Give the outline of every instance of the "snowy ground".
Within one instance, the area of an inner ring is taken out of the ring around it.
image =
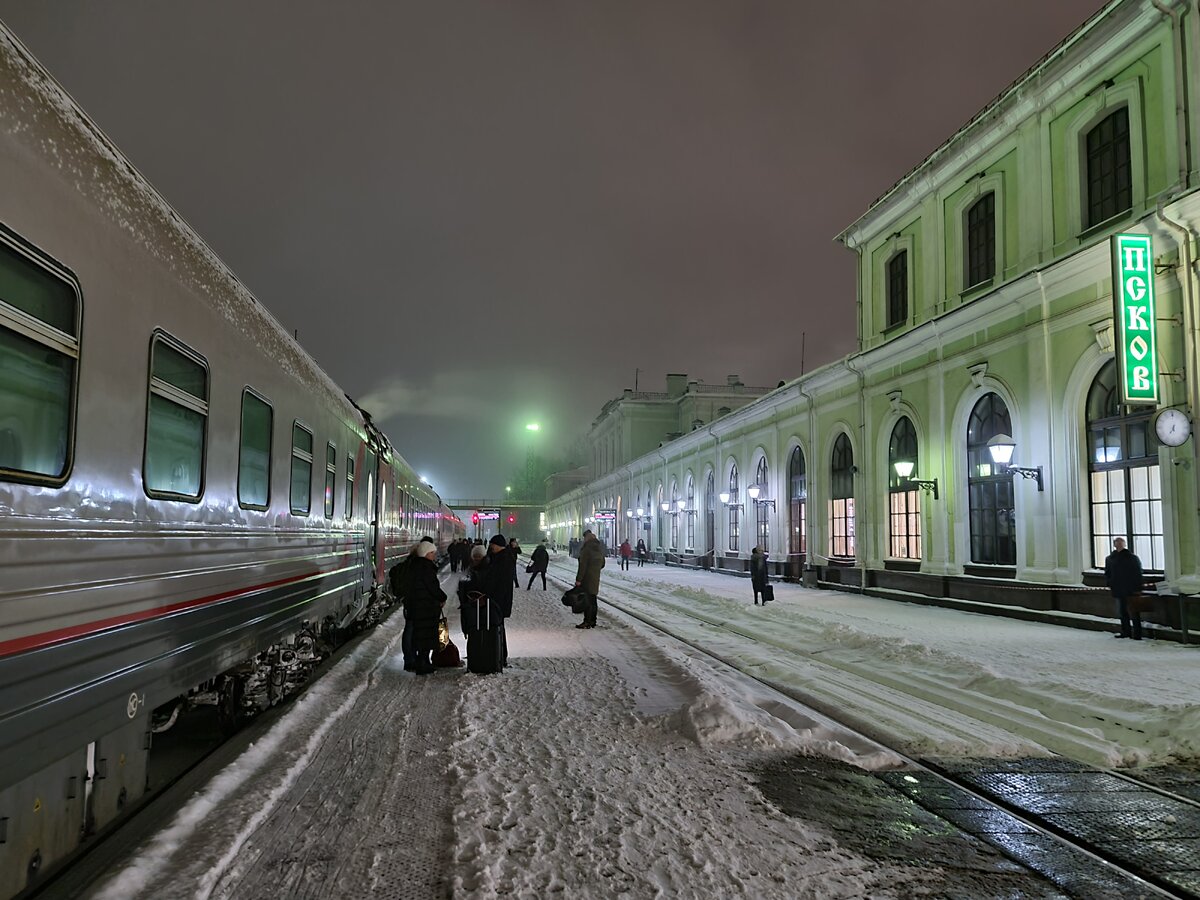
[[[753,606],[749,580],[655,565],[623,572],[610,559],[601,593],[619,606],[664,626],[676,635],[704,645],[757,676],[803,696],[912,756],[1015,756],[1056,752],[1093,765],[1109,766],[1196,762],[1200,755],[1200,648],[1167,642],[1114,640],[1109,634],[903,603],[843,592],[808,590],[797,585],[775,584],[776,601],[765,608]],[[558,559],[557,568],[565,577],[574,571],[569,560]]]
[[[501,676],[480,677],[449,669],[423,679],[400,671],[398,615],[368,636],[302,697],[272,731],[196,796],[92,896],[107,900],[228,897],[780,897],[1058,896],[1046,883],[1017,869],[980,843],[911,816],[910,806],[838,774],[822,758],[876,770],[898,764],[893,754],[610,607],[602,605],[599,629],[578,631],[551,591],[518,592],[508,637],[513,666]],[[750,673],[870,726],[911,753],[1001,755],[1069,748],[1098,761],[1193,757],[1197,726],[1189,702],[1197,693],[1194,649],[1113,640],[1106,635],[780,585],[773,606],[754,608],[746,580],[656,566],[621,574],[610,560],[601,596],[737,663]],[[772,803],[777,780],[803,768],[790,790],[799,804]],[[570,578],[574,563],[559,556],[551,570]]]

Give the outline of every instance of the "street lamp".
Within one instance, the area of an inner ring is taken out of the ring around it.
[[[731,502],[731,494],[728,492],[721,492],[717,495],[720,501],[725,507],[741,509],[743,508],[743,504],[739,503]]]
[[[529,431],[536,432],[540,430],[540,425],[537,423],[529,423],[524,427]]]
[[[989,440],[987,446],[993,461],[1004,470],[1012,473],[1021,475],[1023,478],[1036,480],[1039,492],[1044,491],[1042,466],[1024,467],[1009,465],[1014,455],[1016,445],[1014,440],[1010,435],[1001,433],[996,435]]]
[[[939,499],[937,479],[928,480],[910,479],[916,464],[911,460],[899,460],[894,463],[894,468],[901,481],[900,487],[904,489],[919,488],[927,492],[932,492],[933,499]]]

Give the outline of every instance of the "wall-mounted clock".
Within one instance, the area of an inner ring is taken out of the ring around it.
[[[1185,413],[1178,409],[1168,408],[1160,412],[1155,421],[1155,431],[1160,442],[1165,445],[1173,447],[1183,444],[1191,434],[1191,424]]]

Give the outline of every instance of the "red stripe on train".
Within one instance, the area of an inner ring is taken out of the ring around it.
[[[319,570],[247,588],[242,588],[129,614],[0,642],[0,657],[53,645],[119,626],[147,620],[188,609],[215,603],[259,591],[298,582],[322,574]]]

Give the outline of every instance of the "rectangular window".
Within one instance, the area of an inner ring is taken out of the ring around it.
[[[995,276],[995,193],[987,193],[972,205],[967,214],[967,260],[965,289],[990,281]]]
[[[904,323],[908,316],[908,295],[907,251],[903,251],[894,255],[887,265],[887,327],[892,327]]]
[[[239,461],[238,488],[239,503],[243,508],[266,509],[270,498],[269,488],[270,484],[273,416],[272,406],[246,388],[243,393],[241,417],[241,437]]]
[[[353,517],[354,507],[355,462],[353,457],[348,455],[346,463],[345,504],[345,518],[348,520]]]
[[[336,446],[332,443],[327,443],[327,451],[326,470],[324,500],[324,514],[327,519],[332,518],[334,514],[334,499],[336,480]]]
[[[24,251],[0,239],[0,478],[58,484],[66,481],[73,450],[73,423],[79,351],[80,298],[74,283],[34,259]]]
[[[1093,565],[1102,569],[1106,556],[1112,552],[1112,540],[1124,536],[1131,551],[1140,558],[1145,571],[1164,571],[1165,555],[1160,467],[1155,464],[1096,471],[1091,472],[1092,531],[1093,537]]]
[[[1111,114],[1089,131],[1086,137],[1087,177],[1087,227],[1093,227],[1132,208],[1132,185],[1128,107],[1122,107]]]
[[[201,497],[208,412],[208,372],[202,359],[161,333],[156,333],[151,342],[150,380],[143,466],[144,489],[149,496],[158,498],[195,500]]]
[[[293,423],[290,492],[290,509],[293,514],[306,515],[311,511],[311,501],[313,458],[313,434],[297,421]]]
[[[890,526],[890,556],[894,558],[907,559],[921,559],[921,538],[919,493],[916,489],[907,491],[894,491],[889,494],[890,502],[889,522]]]
[[[740,517],[741,509],[736,505],[730,505],[728,511],[729,550],[735,552],[739,551],[740,538]],[[737,504],[738,498],[737,493],[731,493],[730,504]]]
[[[756,515],[756,536],[757,544],[765,553],[769,552],[769,520],[768,516],[769,504],[765,503],[757,503],[755,511]]]
[[[855,554],[855,539],[854,498],[843,498],[829,501],[829,527],[831,538],[831,556],[845,558],[852,558]]]

